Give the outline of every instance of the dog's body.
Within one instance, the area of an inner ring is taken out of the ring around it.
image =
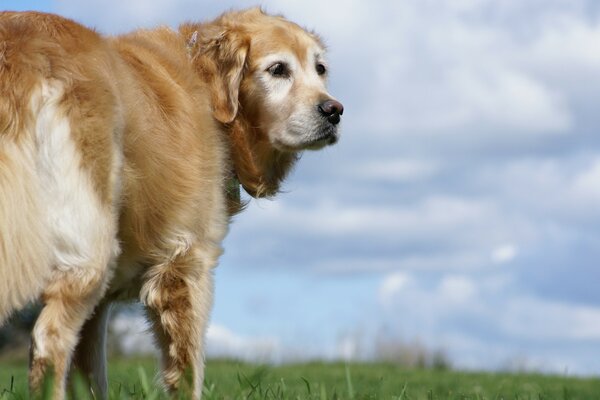
[[[320,40],[296,25],[256,9],[229,13],[208,24],[183,24],[178,31],[162,28],[107,39],[73,21],[42,13],[0,13],[0,323],[27,302],[40,297],[45,303],[32,335],[30,383],[34,391],[51,368],[56,376],[54,398],[63,398],[68,371],[72,363],[88,376],[99,397],[106,397],[104,338],[108,309],[111,301],[138,299],[144,304],[162,355],[163,380],[168,389],[175,390],[185,369],[191,370],[194,397],[200,397],[203,378],[203,339],[212,302],[212,268],[216,265],[230,215],[241,208],[235,195],[237,179],[253,197],[274,195],[301,150],[319,148],[337,141],[337,125],[344,108],[327,94],[324,84],[326,72]]]

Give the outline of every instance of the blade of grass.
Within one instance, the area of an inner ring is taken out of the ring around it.
[[[306,378],[302,377],[301,376],[301,380],[303,380],[306,386],[309,397],[312,393],[311,392],[311,388],[310,383]]]
[[[327,394],[326,389],[324,384],[322,383],[320,386],[320,399],[323,400],[327,400]]]
[[[346,364],[345,367],[345,372],[347,387],[348,391],[349,399],[354,399],[354,388],[353,388],[351,376],[350,371],[348,364]]]
[[[408,383],[406,382],[403,387],[399,397],[398,396],[398,400],[404,400],[404,397],[406,393],[407,385]]]

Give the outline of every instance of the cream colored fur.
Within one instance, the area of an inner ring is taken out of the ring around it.
[[[0,211],[0,217],[2,233],[0,237],[0,268],[2,279],[0,279],[0,324],[16,309],[23,307],[26,303],[37,298],[50,274],[50,249],[48,237],[47,223],[44,219],[42,199],[39,195],[41,189],[36,173],[33,135],[19,144],[6,140],[0,140]]]

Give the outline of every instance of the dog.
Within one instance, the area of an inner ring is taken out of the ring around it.
[[[56,15],[34,12],[0,12],[0,243],[0,325],[15,311],[34,299],[44,304],[31,334],[30,389],[37,392],[50,371],[54,377],[52,398],[64,398],[68,374],[75,369],[87,378],[96,398],[107,398],[105,336],[110,304],[135,299],[143,304],[161,355],[161,376],[167,390],[173,392],[188,384],[195,398],[201,398],[204,372],[204,338],[212,303],[213,274],[232,215],[241,210],[240,187],[253,197],[273,197],[303,150],[317,150],[338,141],[342,104],[326,92],[328,67],[321,38],[280,16],[271,16],[257,8],[226,13],[211,22],[182,24],[177,30],[164,27],[107,38],[71,20]]]

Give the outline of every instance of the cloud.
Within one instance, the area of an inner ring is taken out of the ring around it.
[[[149,331],[150,327],[146,319],[138,308],[122,313],[118,313],[111,321],[109,329],[112,334],[116,337],[117,346],[120,352],[124,354],[159,354],[152,337]]]
[[[525,247],[538,244],[545,232],[526,216],[512,215],[513,211],[504,209],[506,205],[487,198],[478,198],[432,195],[414,200],[387,203],[379,198],[371,204],[353,204],[351,200],[319,199],[310,198],[291,201],[284,199],[271,203],[261,203],[261,207],[252,207],[235,221],[229,240],[237,244],[235,250],[241,264],[265,267],[283,264],[294,269],[303,268],[317,272],[346,273],[404,270],[473,270],[484,269],[513,260],[517,252],[516,242]],[[292,255],[286,249],[291,245],[311,249],[309,253],[299,252]],[[254,238],[251,242],[243,240],[250,235]]]
[[[445,250],[427,253],[417,250],[413,251],[407,250],[399,256],[383,256],[345,257],[326,258],[309,266],[311,271],[322,274],[339,274],[370,273],[379,273],[391,271],[398,269],[424,272],[446,270],[475,270],[480,269],[488,264],[486,257],[478,251]]]
[[[362,163],[357,163],[357,165],[345,173],[356,179],[360,179],[380,181],[392,183],[404,183],[417,181],[433,177],[439,171],[439,166],[432,162],[426,160],[397,158],[398,159],[378,160],[369,161]]]
[[[463,67],[451,78],[452,94],[460,101],[456,107],[462,107],[462,118],[455,121],[456,127],[449,124],[443,128],[452,130],[462,126],[473,130],[480,126],[487,126],[486,131],[491,134],[496,134],[502,132],[513,134],[518,134],[523,132],[546,133],[566,133],[571,126],[571,117],[564,98],[558,92],[554,91],[546,84],[532,76],[528,76],[522,72],[490,66],[481,66],[472,70]]]
[[[572,117],[567,98],[552,79],[546,79],[521,61],[527,55],[528,63],[536,64],[535,55],[546,57],[546,53],[536,47],[547,45],[538,43],[554,29],[551,24],[545,25],[529,40],[512,36],[507,24],[487,23],[488,15],[482,12],[475,19],[470,15],[474,10],[481,11],[484,7],[450,7],[437,2],[435,6],[416,2],[405,2],[386,11],[391,15],[401,16],[397,24],[371,26],[369,38],[377,38],[365,43],[372,68],[371,96],[361,116],[361,128],[393,135],[402,132],[453,134],[466,131],[475,138],[486,134],[521,135],[529,133],[564,133],[572,126]],[[388,118],[370,118],[374,115],[386,115]],[[580,42],[574,37],[574,44]]]
[[[573,198],[577,199],[585,205],[592,207],[600,203],[600,158],[596,158],[589,163],[585,168],[577,173],[573,178],[570,186]]]
[[[414,236],[444,235],[460,225],[467,226],[477,223],[493,212],[493,206],[483,201],[455,197],[434,195],[414,203],[383,206],[362,204],[356,205],[327,200],[323,201],[315,200],[307,207],[294,202],[281,201],[262,204],[262,208],[254,210],[248,218],[241,219],[237,229],[241,232],[253,229],[260,220],[261,225],[280,229],[285,233],[290,225],[311,235],[331,235],[336,236],[343,232],[346,235],[375,235],[381,237],[392,233],[401,235],[404,230]]]
[[[600,193],[598,189],[600,180],[600,154],[588,155],[578,153],[573,156],[536,157],[530,156],[512,159],[480,170],[475,180],[479,184],[488,186],[488,190],[492,191],[497,202],[501,201],[508,205],[513,203],[513,208],[524,214],[528,214],[532,217],[544,216],[557,221],[575,221],[580,220],[597,221],[600,216],[597,209],[594,205],[600,200]]]
[[[405,273],[400,272],[396,272],[387,276],[382,283],[379,292],[378,296],[382,305],[389,306],[394,297],[404,288],[410,283],[410,276]]]
[[[211,357],[219,357],[232,358],[250,361],[260,362],[272,361],[281,356],[281,347],[278,339],[274,337],[251,337],[238,334],[223,326],[216,324],[211,324],[208,329],[206,337],[207,341],[207,355]]]
[[[431,280],[422,275],[402,272],[389,274],[382,282],[378,291],[381,307],[386,313],[384,325],[391,326],[405,337],[418,336],[428,348],[443,343],[453,361],[459,365],[477,368],[491,364],[499,367],[511,360],[523,358],[522,346],[526,346],[531,350],[524,353],[532,355],[531,366],[542,367],[541,362],[535,362],[535,358],[547,360],[543,371],[562,372],[566,366],[571,370],[589,373],[599,366],[597,362],[586,366],[589,358],[572,357],[572,352],[581,352],[583,348],[592,349],[600,343],[600,306],[582,306],[582,305],[545,299],[515,289],[512,277],[495,273],[485,274],[476,279],[464,274],[439,274]],[[485,350],[486,346],[498,350],[491,353]],[[481,352],[487,353],[489,358],[481,358]]]
[[[528,296],[519,296],[508,300],[504,305],[503,311],[496,315],[500,321],[499,325],[508,334],[515,337],[541,341],[559,340],[574,341],[589,341],[600,342],[600,307],[592,307],[545,300]]]
[[[210,324],[206,334],[206,355],[209,357],[237,359],[258,362],[266,362],[279,360],[283,355],[278,338],[262,336],[254,337],[236,333],[221,324]],[[159,354],[151,334],[146,319],[139,310],[130,310],[124,313],[118,313],[110,323],[110,330],[115,337],[118,348],[124,354]]]
[[[194,17],[202,20],[215,17],[224,9],[216,2],[209,1],[204,3],[199,7],[198,3],[191,0],[159,1],[148,2],[143,0],[133,0],[129,2],[91,0],[84,3],[71,0],[57,0],[55,4],[56,12],[75,19],[98,29],[103,32],[111,34],[121,33],[140,28],[148,28],[158,25],[177,25]]]
[[[518,252],[517,247],[513,244],[507,243],[509,244],[504,244],[494,249],[491,254],[491,258],[493,262],[497,264],[501,264],[509,262],[515,258]]]
[[[495,240],[506,241],[505,234],[499,232],[487,237],[481,233],[487,231],[489,226],[499,220],[493,207],[483,201],[440,196],[433,196],[413,203],[390,205],[347,204],[328,200],[323,201],[289,202],[282,200],[272,203],[265,203],[258,207],[252,207],[235,221],[228,243],[236,243],[232,263],[267,268],[276,266],[284,266],[291,269],[308,269],[316,272],[345,273],[364,271],[391,270],[399,268],[422,269],[457,269],[480,268],[489,265],[489,250]],[[290,246],[311,250],[290,253]],[[252,241],[243,240],[250,236],[254,237]]]
[[[441,281],[438,289],[442,297],[455,304],[463,304],[469,301],[472,301],[477,293],[477,287],[471,279],[463,276],[446,276]]]

